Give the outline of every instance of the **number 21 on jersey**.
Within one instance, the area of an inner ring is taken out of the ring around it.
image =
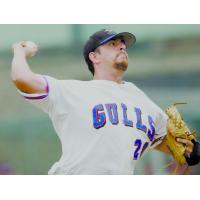
[[[149,144],[150,143],[146,142],[143,144],[141,140],[142,139],[136,139],[134,143],[134,145],[136,148],[133,155],[133,159],[136,160],[141,157],[148,146]]]

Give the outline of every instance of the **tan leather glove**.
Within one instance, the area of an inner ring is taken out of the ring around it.
[[[166,141],[167,145],[173,156],[175,160],[177,160],[180,165],[182,165],[186,164],[186,159],[184,154],[185,152],[185,145],[176,141],[177,138],[181,138],[191,140],[195,139],[195,132],[191,132],[187,126],[187,125],[181,116],[181,115],[177,109],[176,106],[178,104],[184,104],[182,103],[175,103],[167,108],[165,111],[169,118],[168,117],[167,128],[167,132]]]

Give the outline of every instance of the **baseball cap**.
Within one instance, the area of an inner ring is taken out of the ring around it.
[[[110,40],[112,39],[123,38],[124,41],[127,49],[128,47],[132,46],[136,41],[136,37],[131,33],[127,32],[116,33],[116,32],[112,30],[103,29],[99,31],[94,33],[94,34],[90,36],[84,47],[83,54],[84,52],[84,57],[86,61],[87,62],[89,58],[89,53],[92,52],[98,47],[106,43]]]
[[[116,32],[112,30],[103,29],[99,31],[98,31],[91,35],[85,44],[83,51],[84,56],[85,60],[88,65],[89,70],[94,74],[93,64],[89,58],[89,53],[95,51],[95,49],[104,44],[108,42],[109,40],[114,39],[121,38],[124,40],[126,47],[127,48],[128,48],[133,45],[136,41],[136,37],[131,33],[127,32],[116,33]]]

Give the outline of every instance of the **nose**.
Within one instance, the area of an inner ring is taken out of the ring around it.
[[[119,47],[120,45],[120,51],[122,51],[126,49],[126,45],[125,45],[124,41],[121,41]]]

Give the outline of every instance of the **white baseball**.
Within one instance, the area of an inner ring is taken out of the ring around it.
[[[29,58],[34,56],[38,50],[38,47],[34,42],[30,41],[26,41],[22,43],[23,48],[24,47],[27,47],[31,49],[31,51],[27,56],[28,58],[29,56]]]
[[[37,48],[37,46],[34,42],[30,41],[26,41],[24,45],[27,47],[32,48]]]

